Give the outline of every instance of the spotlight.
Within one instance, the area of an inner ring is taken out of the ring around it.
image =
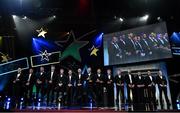
[[[123,22],[124,21],[123,18],[119,18],[120,22]]]
[[[54,15],[53,18],[56,18],[56,15]]]
[[[158,17],[157,16],[157,20],[160,20],[162,18]]]
[[[12,99],[8,98],[8,102],[9,101]]]
[[[21,19],[25,19],[23,20],[27,19],[27,16],[25,16]]]

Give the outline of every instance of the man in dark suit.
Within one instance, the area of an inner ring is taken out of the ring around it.
[[[135,93],[134,92],[135,84],[135,80],[134,75],[131,74],[130,70],[128,70],[128,74],[125,76],[125,80],[127,85],[127,91],[128,99],[128,103],[131,107],[132,112],[134,109],[133,110],[134,105],[133,107],[134,103],[134,99]]]
[[[42,103],[46,92],[46,88],[45,87],[46,83],[44,82],[46,82],[46,78],[47,76],[45,72],[44,67],[40,67],[40,73],[39,71],[36,75],[37,80],[36,78],[36,96],[37,102],[39,98]],[[41,98],[40,96],[41,93]]]
[[[55,66],[53,65],[51,65],[51,71],[48,73],[46,81],[47,81],[47,107],[49,104],[49,100],[51,103],[52,104],[54,100],[55,87],[57,78],[57,73],[55,71]]]
[[[67,78],[65,74],[64,73],[64,69],[60,69],[60,71],[56,80],[57,80],[56,83],[56,102],[58,105],[58,102],[61,102],[62,105],[66,104],[64,103],[65,101],[64,97],[65,98],[64,92],[65,93],[66,92]]]
[[[148,39],[146,34],[142,34],[144,35],[142,36],[140,42],[144,51],[145,54],[147,55],[151,55],[152,53],[152,48],[150,42],[152,42]]]
[[[25,105],[28,105],[26,104],[30,105],[32,103],[33,99],[33,86],[35,85],[36,81],[36,79],[33,68],[30,68],[29,71],[30,72],[26,75],[24,83],[25,83],[25,94],[24,92],[25,96],[24,94],[25,98]]]
[[[146,80],[147,94],[148,96],[147,97],[148,99],[147,102],[148,100],[146,108],[148,110],[156,110],[156,103],[155,90],[155,86],[156,82],[154,77],[152,75],[150,70],[149,72],[148,70],[147,75],[145,79],[146,79],[145,82]]]
[[[103,96],[104,82],[104,76],[101,72],[101,69],[97,69],[97,74],[95,76],[95,80],[94,78],[95,82],[96,93],[97,99],[97,105],[98,107],[102,106],[103,102],[102,104],[103,100]]]
[[[91,72],[91,68],[90,66],[87,70],[86,80],[87,94],[87,103],[89,103],[92,99],[92,103],[94,101],[96,104],[96,96],[94,92],[95,92],[94,83],[95,82],[94,79],[95,78],[93,73]]]
[[[136,51],[136,48],[135,43],[133,38],[133,36],[134,38],[133,33],[129,33],[131,34],[128,34],[128,38],[126,38],[127,47],[126,45],[128,53],[128,57],[129,56],[135,55]]]
[[[119,68],[116,73],[117,73],[115,77],[116,91],[116,103],[118,108],[120,109],[119,106],[120,108],[120,104],[119,99],[121,99],[121,104],[124,104],[125,102],[124,91],[124,87],[125,79],[123,75],[122,76],[122,72]]]
[[[113,38],[112,36],[112,41],[110,42],[108,46],[109,60],[109,64],[113,64],[117,62],[118,61],[120,60],[118,59],[122,59],[122,49],[120,47],[118,40],[118,38],[114,36]]]
[[[19,107],[20,99],[21,97],[22,99],[23,93],[23,86],[22,88],[23,84],[23,80],[24,76],[23,77],[22,69],[20,68],[18,68],[17,73],[13,78],[13,86],[12,84],[13,88],[13,98],[15,106],[15,108],[18,108]]]
[[[77,88],[76,93],[76,99],[79,106],[83,105],[82,104],[82,100],[83,102],[82,98],[83,99],[84,90],[83,89],[83,85],[85,80],[85,76],[81,74],[83,73],[82,72],[81,68],[78,68],[77,72],[78,71],[76,78],[76,90]]]
[[[107,72],[107,74],[105,78],[105,83],[107,91],[107,98],[108,102],[107,100],[108,106],[109,107],[114,107],[114,78],[112,74],[110,69],[108,69]]]
[[[138,72],[136,78],[135,77],[136,81],[135,84],[136,82],[136,86],[137,100],[136,99],[137,106],[137,110],[143,111],[144,109],[145,111],[145,105],[144,107],[145,101],[144,103],[145,100],[144,95],[145,83],[145,79],[141,74],[141,72]]]
[[[74,87],[75,83],[75,79],[76,81],[74,74],[73,76],[72,70],[69,70],[68,72],[67,81],[67,85],[66,89],[67,95],[67,104],[68,106],[72,106],[74,102],[73,101],[74,93],[74,89],[75,85]]]
[[[165,76],[162,75],[162,71],[159,71],[158,74],[157,78],[157,82],[159,90],[159,95],[161,107],[161,109],[164,109],[164,105],[162,97],[162,92],[164,92],[165,98],[165,100],[167,104],[167,109],[171,108],[170,107],[170,103],[167,94],[168,96],[167,91],[167,81],[165,77]]]

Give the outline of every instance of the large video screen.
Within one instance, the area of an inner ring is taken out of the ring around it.
[[[174,32],[173,33],[170,38],[170,40],[172,47],[172,51],[173,55],[180,55],[180,33]]]
[[[163,59],[172,57],[169,40],[168,36],[165,21],[161,23],[155,24],[141,27],[113,33],[109,34],[105,34],[103,37],[104,55],[104,64],[105,66],[119,64],[123,64],[139,62],[146,61]]]

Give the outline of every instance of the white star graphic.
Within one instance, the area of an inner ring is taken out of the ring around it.
[[[40,30],[36,30],[39,34],[38,33],[38,37],[43,36],[41,37],[45,38],[45,34],[48,32],[46,31],[42,28]]]
[[[48,53],[46,49],[45,51],[40,53],[41,59],[42,62],[44,60],[49,61],[49,56],[51,56],[51,53]]]

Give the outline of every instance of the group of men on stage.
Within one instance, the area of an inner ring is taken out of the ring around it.
[[[98,107],[102,106],[106,106],[104,97],[106,93],[107,103],[106,101],[108,107],[114,107],[115,102],[119,107],[119,103],[127,103],[130,105],[134,105],[137,103],[138,106],[135,107],[140,109],[145,108],[155,110],[156,108],[155,88],[155,84],[158,84],[160,93],[160,97],[162,108],[163,106],[162,93],[164,91],[167,104],[169,105],[169,100],[167,96],[167,79],[163,76],[161,71],[158,72],[156,79],[152,76],[150,71],[146,72],[148,76],[142,76],[141,72],[138,72],[136,76],[131,73],[129,70],[127,74],[122,74],[122,70],[118,69],[114,77],[110,69],[107,69],[106,74],[102,74],[101,69],[97,69],[96,74],[92,73],[90,66],[87,70],[87,74],[83,75],[80,68],[76,71],[68,70],[67,75],[65,73],[63,68],[59,69],[59,71],[56,70],[54,65],[52,65],[49,73],[45,71],[44,67],[40,67],[39,72],[35,73],[32,67],[27,74],[24,74],[20,68],[18,68],[18,72],[15,75],[12,82],[12,86],[14,91],[13,97],[17,107],[20,100],[20,98],[24,97],[25,104],[31,104],[33,100],[35,102],[39,101],[43,102],[47,95],[46,104],[50,105],[55,102],[56,103],[60,103],[65,106],[71,106],[76,105],[82,106],[90,102],[95,103]],[[126,83],[128,98],[126,102],[125,96],[124,89]],[[34,86],[36,86],[36,92],[34,96],[33,93]],[[116,97],[114,97],[114,89],[116,93]]]
[[[156,54],[160,51],[163,55],[170,54],[170,46],[167,33],[163,34],[150,33],[149,35],[145,34],[138,35],[131,33],[130,33],[127,35],[113,36],[111,41],[110,41],[108,45],[109,61],[110,64],[120,60],[125,60],[129,59],[130,56],[133,56],[135,60],[135,58],[140,58],[157,57]],[[132,57],[131,60],[133,60]]]

